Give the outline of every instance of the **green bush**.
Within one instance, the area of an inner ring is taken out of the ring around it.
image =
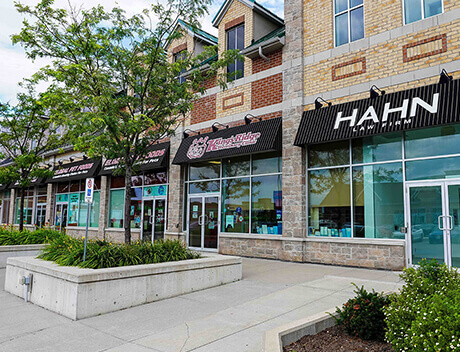
[[[0,227],[0,246],[7,245],[16,245],[39,244],[48,243],[64,235],[61,232],[49,229],[38,229],[34,231],[30,231],[26,230],[21,232],[14,228],[10,226],[11,227]]]
[[[440,265],[435,260],[429,261],[423,260],[418,268],[406,268],[401,276],[405,283],[399,294],[395,294],[390,297],[390,304],[385,311],[388,328],[386,338],[391,344],[395,352],[404,351],[431,351],[435,352],[454,351],[460,351],[460,274],[454,269],[450,269],[444,264]]]
[[[69,236],[63,236],[50,243],[42,252],[38,257],[42,259],[52,261],[60,265],[67,266],[78,266],[84,268],[104,268],[157,263],[199,258],[200,255],[186,248],[182,242],[169,240],[163,241],[157,241],[153,244],[149,242],[138,242],[130,245],[126,244],[113,244],[105,241],[95,240],[88,240],[87,247],[86,261],[83,263],[84,240],[73,238]]]
[[[354,283],[355,289],[356,297],[349,300],[343,305],[342,309],[337,307],[336,311],[339,315],[336,321],[339,325],[343,325],[348,334],[366,340],[383,341],[385,336],[385,317],[383,308],[389,304],[388,297],[374,291],[370,292],[366,291],[364,287],[358,288]]]

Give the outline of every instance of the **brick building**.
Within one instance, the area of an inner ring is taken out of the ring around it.
[[[286,0],[283,20],[252,0],[226,0],[212,21],[219,34],[215,37],[203,31],[194,31],[181,21],[175,29],[184,31],[184,37],[169,44],[168,50],[171,60],[177,59],[184,50],[199,54],[205,45],[218,45],[219,54],[228,49],[240,49],[246,60],[228,66],[237,75],[224,92],[212,80],[206,82],[206,93],[195,102],[193,111],[175,136],[152,150],[152,159],[135,184],[138,190],[132,204],[132,225],[135,239],[180,238],[192,248],[244,256],[397,270],[418,262],[422,257],[433,258],[453,266],[460,266],[460,84],[457,79],[460,73],[460,2],[452,0]],[[30,193],[30,218],[34,219],[44,211],[46,221],[57,226],[66,226],[70,233],[80,234],[80,221],[68,213],[86,211],[78,202],[82,179],[89,174],[70,175],[36,188]],[[110,161],[86,168],[98,175],[99,199],[92,218],[92,235],[121,239],[123,200],[120,181],[111,175]],[[12,224],[15,212],[14,189],[4,192],[2,210]],[[53,158],[67,158],[74,154],[70,152]],[[203,62],[199,69],[206,70],[209,62]]]

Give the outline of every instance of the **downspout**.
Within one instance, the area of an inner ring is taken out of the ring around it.
[[[259,56],[263,58],[264,60],[269,61],[271,60],[266,56],[263,54],[262,50],[262,46],[259,46]]]

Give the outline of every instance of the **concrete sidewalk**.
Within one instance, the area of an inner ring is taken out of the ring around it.
[[[380,291],[396,290],[401,284],[397,273],[391,272],[308,264],[290,263],[258,259],[243,259],[243,281],[161,301],[74,322],[44,309],[24,301],[3,291],[5,269],[0,269],[0,351],[79,351],[142,352],[146,351],[169,352],[184,351],[211,352],[262,352],[265,332],[281,325],[313,315],[341,304],[354,295],[351,282]]]

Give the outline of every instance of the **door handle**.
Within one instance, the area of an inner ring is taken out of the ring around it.
[[[453,229],[453,217],[450,215],[445,216],[447,217],[448,220],[449,218],[448,225],[448,226],[447,230],[450,231]]]
[[[204,216],[200,215],[198,218],[198,225],[200,225],[200,227],[203,223],[202,222],[202,217]]]
[[[441,219],[445,218],[443,217],[445,216],[442,215],[438,216],[438,226],[439,230],[443,231],[446,230],[442,225],[441,227]]]

